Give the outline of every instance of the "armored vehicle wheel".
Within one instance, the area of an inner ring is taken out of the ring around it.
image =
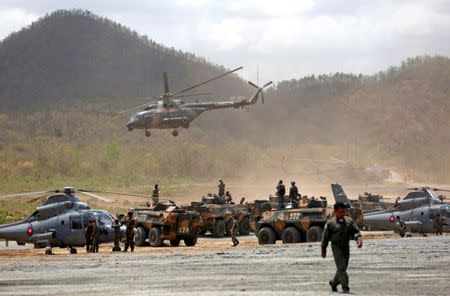
[[[248,217],[245,217],[240,221],[239,226],[239,234],[242,235],[248,235],[251,231],[250,221]]]
[[[226,232],[226,225],[224,221],[222,220],[217,220],[214,225],[213,236],[216,237],[224,237],[224,236]]]
[[[306,241],[309,242],[320,242],[322,238],[323,229],[321,227],[317,226],[311,226],[313,227],[309,228],[306,234]]]
[[[158,247],[162,246],[163,240],[162,242],[160,228],[154,227],[149,231],[148,240],[149,238],[149,243],[151,247]]]
[[[137,232],[137,233],[135,237],[135,242],[136,246],[144,246],[147,237],[146,232],[144,228],[145,227],[140,226],[136,228]]]
[[[294,227],[288,227],[283,231],[282,236],[282,240],[283,244],[299,243],[301,240],[301,235],[299,231]]]
[[[276,235],[273,229],[272,229],[268,227],[264,227],[259,231],[258,240],[259,244],[262,245],[271,244],[275,244],[276,242]]]
[[[176,247],[178,247],[180,244],[180,239],[176,239],[174,240],[170,240],[170,242],[171,246]]]
[[[197,242],[197,237],[195,236],[193,237],[186,238],[185,237],[184,242],[186,246],[195,246]]]

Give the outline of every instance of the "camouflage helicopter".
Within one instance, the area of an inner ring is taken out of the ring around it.
[[[0,239],[8,241],[16,241],[18,245],[33,244],[35,248],[51,247],[44,252],[51,256],[53,247],[68,248],[71,254],[77,254],[77,247],[81,247],[85,245],[85,229],[88,223],[93,220],[97,221],[102,233],[99,238],[99,243],[109,242],[113,242],[113,233],[112,224],[115,218],[112,214],[106,211],[91,209],[89,205],[79,199],[76,193],[81,193],[108,203],[113,201],[92,193],[93,191],[79,189],[77,190],[72,187],[65,187],[63,191],[58,190],[24,193],[2,196],[1,199],[40,195],[31,201],[35,201],[43,198],[51,194],[43,204],[37,207],[35,211],[29,216],[23,220],[7,224],[0,225]],[[121,229],[122,236],[126,233],[123,225]]]
[[[251,98],[237,101],[202,102],[188,103],[178,98],[198,95],[211,94],[209,93],[185,94],[186,92],[210,82],[230,74],[243,68],[239,67],[225,73],[196,84],[185,88],[181,90],[172,92],[169,89],[168,77],[166,72],[163,73],[164,93],[155,101],[126,110],[117,113],[120,114],[137,110],[143,108],[143,110],[132,115],[127,123],[127,127],[130,132],[136,129],[144,129],[147,137],[151,136],[150,129],[173,129],[172,136],[177,136],[182,128],[188,129],[192,121],[205,111],[226,108],[242,108],[248,105],[252,105],[256,103],[261,94],[262,103],[264,103],[263,90],[273,82],[271,81],[260,87],[249,81],[248,83],[258,90]]]

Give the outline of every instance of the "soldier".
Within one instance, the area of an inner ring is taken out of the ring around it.
[[[121,235],[120,228],[119,220],[117,219],[116,219],[113,224],[112,227],[114,231],[114,246],[112,251],[115,252],[119,252],[121,251],[120,244],[120,239]]]
[[[404,237],[406,233],[406,224],[404,220],[399,216],[397,216],[397,218],[399,225],[399,233],[400,237]]]
[[[436,216],[434,226],[435,230],[435,234],[438,235],[443,235],[443,228],[444,220],[439,213]]]
[[[94,253],[98,253],[99,245],[99,237],[101,233],[101,230],[96,221],[93,221],[93,225],[92,240],[92,245],[91,252]]]
[[[221,180],[219,180],[218,190],[218,194],[220,198],[221,197],[225,196],[225,185],[223,181]]]
[[[228,204],[232,204],[232,202],[233,204],[232,197],[229,191],[226,191],[225,196],[225,202]]]
[[[134,252],[134,235],[135,221],[133,218],[133,214],[132,212],[128,212],[128,214],[126,218],[124,223],[126,226],[126,240],[124,250],[124,252],[128,252],[127,251],[130,246],[131,252]]]
[[[297,184],[293,181],[291,181],[291,187],[289,192],[289,196],[291,200],[292,209],[293,208],[298,208],[299,196],[298,187],[294,184]]]
[[[282,180],[279,180],[278,184],[276,188],[278,200],[278,207],[279,209],[283,209],[284,207],[284,197],[286,192],[285,191],[285,187]]]
[[[328,244],[331,241],[332,250],[334,259],[337,269],[334,279],[329,282],[330,285],[333,292],[337,292],[337,286],[341,284],[344,293],[349,293],[347,269],[350,255],[349,241],[352,239],[356,240],[358,249],[362,247],[362,237],[357,227],[351,218],[345,215],[346,211],[345,204],[339,202],[334,205],[334,212],[335,216],[330,219],[326,224],[324,230],[321,245],[321,254],[322,258],[326,258],[326,252]]]
[[[232,247],[236,247],[239,243],[239,242],[236,237],[238,232],[239,227],[238,224],[237,218],[234,216],[233,215],[232,226],[230,231],[231,233],[231,238],[233,243]]]
[[[89,221],[89,223],[85,230],[86,246],[86,253],[90,253],[91,251],[92,245],[92,241],[93,225],[93,221]]]
[[[159,187],[157,183],[156,185],[155,183],[154,188],[152,192],[152,196],[151,194],[153,206],[155,206],[159,201]]]

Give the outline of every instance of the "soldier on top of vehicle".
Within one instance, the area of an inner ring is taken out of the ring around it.
[[[225,185],[223,181],[224,180],[219,180],[218,191],[218,196],[221,197],[225,196]]]
[[[289,193],[290,200],[291,202],[292,208],[298,208],[299,202],[299,194],[298,187],[294,184],[296,184],[295,181],[291,181],[291,187]]]
[[[282,180],[279,180],[278,184],[276,188],[277,195],[278,201],[278,207],[279,209],[283,209],[284,207],[284,197],[286,192],[285,187]]]
[[[155,184],[152,193],[151,198],[152,196],[152,201],[153,205],[156,205],[159,201],[159,188],[158,184]]]

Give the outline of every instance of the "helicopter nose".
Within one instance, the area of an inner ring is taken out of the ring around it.
[[[19,223],[17,224],[14,223],[10,224],[2,225],[0,229],[0,239],[16,241],[27,240],[33,233],[33,231],[31,225],[27,223]]]

